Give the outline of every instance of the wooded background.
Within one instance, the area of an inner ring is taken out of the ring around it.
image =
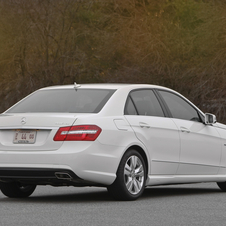
[[[226,123],[226,15],[226,1],[216,0],[69,0],[0,0],[0,111],[2,112],[26,95],[39,88],[51,85],[78,83],[145,83],[162,85],[172,88],[181,93],[196,104],[203,112],[211,112],[217,115],[218,121]]]

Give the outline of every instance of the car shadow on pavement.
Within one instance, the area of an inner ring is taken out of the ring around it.
[[[192,196],[193,195],[201,195],[217,193],[222,193],[222,191],[218,188],[213,186],[211,187],[195,187],[197,186],[192,187],[192,185],[186,185],[180,186],[174,185],[176,186],[155,186],[146,188],[141,198],[149,198],[154,199],[152,198],[168,197],[183,196],[188,195]]]
[[[75,203],[84,202],[101,202],[110,201],[114,200],[108,195],[107,189],[103,189],[98,191],[93,191],[91,190],[90,192],[87,190],[83,192],[76,192],[76,187],[75,190],[72,194],[72,192],[67,193],[67,191],[60,193],[47,193],[43,190],[42,194],[34,194],[27,198],[19,199],[21,198],[8,198],[3,196],[3,198],[0,198],[0,202],[15,202],[34,203],[70,203],[77,202]]]
[[[67,193],[67,190],[62,191],[55,193],[57,192],[50,193],[49,189],[45,194],[45,189],[42,189],[42,192],[35,193],[28,198],[19,199],[9,198],[2,196],[0,198],[0,203],[7,202],[7,203],[12,202],[37,203],[69,203],[102,202],[115,202],[115,200],[108,194],[107,189],[99,188],[101,189],[86,189],[77,191],[75,187],[75,191],[71,190]],[[148,199],[172,197],[176,197],[190,195],[190,196],[195,195],[201,195],[217,193],[222,193],[219,188],[213,186],[209,187],[209,186],[205,187],[203,186],[199,187],[190,185],[176,186],[159,186],[147,187],[144,192],[142,196],[138,199]]]

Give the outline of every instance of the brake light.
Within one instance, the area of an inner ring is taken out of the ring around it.
[[[98,137],[102,130],[101,129],[101,128],[95,125],[78,125],[80,126],[63,127],[59,128],[54,138],[54,141],[94,141]]]

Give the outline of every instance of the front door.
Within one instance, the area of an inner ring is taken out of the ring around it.
[[[198,110],[187,101],[180,96],[176,94],[166,91],[159,91],[159,92],[167,105],[172,115],[173,120],[179,131],[180,135],[181,144],[180,163],[177,174],[180,175],[214,175],[218,173],[220,163],[221,155],[221,139],[215,127],[211,125],[205,125]]]

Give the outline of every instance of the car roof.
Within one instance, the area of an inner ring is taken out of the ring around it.
[[[75,88],[77,89],[81,88],[98,89],[119,89],[128,88],[132,89],[147,88],[151,88],[162,89],[171,90],[165,87],[156,85],[148,84],[133,84],[115,83],[105,83],[81,84],[76,84],[76,83],[73,85],[63,85],[46,87],[41,89],[41,90],[58,89],[71,89]]]

